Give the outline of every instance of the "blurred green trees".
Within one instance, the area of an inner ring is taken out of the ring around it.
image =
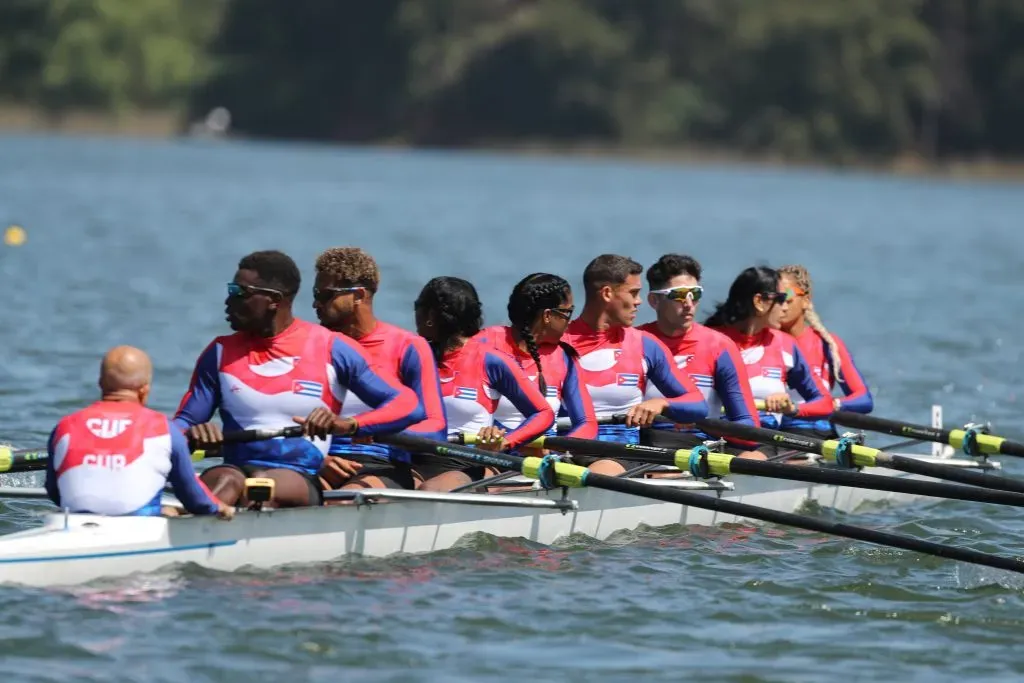
[[[461,145],[512,142],[587,142],[644,146],[690,145],[840,162],[913,154],[928,158],[955,155],[1013,156],[1024,152],[1024,1],[1008,0],[5,0],[0,5],[0,98],[57,112],[67,109],[182,108],[196,118],[215,106],[229,107],[237,132],[265,136],[356,141],[398,140],[415,144]]]

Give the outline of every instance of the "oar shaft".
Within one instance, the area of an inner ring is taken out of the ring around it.
[[[668,487],[646,485],[641,482],[592,473],[587,474],[585,482],[587,486],[636,495],[726,514],[809,530],[931,555],[1020,573],[1024,573],[1024,562],[1019,560],[890,533],[828,521],[823,519],[768,509],[720,498]]]
[[[957,449],[962,449],[969,432],[959,429],[947,430],[839,410],[829,418],[835,424],[894,435],[947,444]],[[1004,438],[988,434],[978,433],[973,436],[979,453],[1024,456],[1024,443],[1014,442]]]
[[[1024,484],[1011,480],[1006,490],[995,490],[858,472],[828,468],[795,466],[736,457],[718,453],[708,453],[708,461],[711,475],[741,474],[812,483],[863,488],[906,494],[1024,507]],[[594,441],[565,437],[543,437],[543,447],[625,460],[675,465],[686,472],[689,468],[690,449],[675,450],[661,447]],[[936,465],[898,456],[893,456],[896,469],[942,478],[948,475],[966,474],[967,483],[976,483],[980,480],[987,485],[1001,480],[982,474]]]
[[[831,534],[848,538],[1016,572],[1024,574],[1024,562],[968,549],[953,547],[910,537],[832,522],[812,517],[777,511],[674,488],[653,485],[636,480],[602,475],[575,465],[556,463],[555,468],[558,485],[599,488],[741,517]],[[525,458],[505,453],[492,453],[417,437],[399,434],[374,437],[375,440],[408,449],[452,456],[486,464],[493,464],[519,470],[528,476],[535,477],[540,458]]]
[[[993,475],[968,469],[932,463],[909,457],[884,453],[879,452],[876,457],[878,465],[910,473],[943,479],[985,488],[1020,493],[1024,493],[1024,482],[1009,477]]]
[[[12,473],[46,470],[49,455],[46,451],[30,450],[14,450],[0,446],[0,473]],[[302,435],[302,428],[299,424],[279,429],[255,429],[230,431],[223,434],[225,444],[242,443],[264,440],[280,437],[296,437]],[[207,454],[202,451],[196,451],[193,455],[193,460],[199,460]]]

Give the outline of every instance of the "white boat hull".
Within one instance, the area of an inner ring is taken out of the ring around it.
[[[596,489],[573,489],[564,502],[561,490],[506,494],[422,494],[417,492],[367,491],[367,498],[403,496],[398,500],[316,508],[239,513],[231,523],[207,517],[110,517],[54,513],[46,516],[43,527],[0,537],[0,583],[46,586],[74,585],[98,579],[154,571],[176,563],[192,563],[215,570],[230,571],[244,567],[269,568],[296,563],[326,562],[349,554],[380,557],[401,553],[420,553],[451,548],[466,535],[479,532],[549,544],[575,533],[604,540],[617,531],[634,529],[640,526],[709,525],[738,521],[730,515]],[[732,490],[696,481],[652,480],[660,485],[679,486],[774,510],[793,511],[809,500],[842,511],[851,511],[864,502],[905,502],[914,496],[854,488],[827,486],[739,476],[730,478]],[[574,501],[573,509],[557,509],[560,500],[564,508]]]

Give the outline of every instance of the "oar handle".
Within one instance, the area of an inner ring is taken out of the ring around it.
[[[236,443],[244,443],[272,439],[282,437],[298,437],[303,435],[302,425],[293,425],[287,427],[276,429],[251,429],[227,432],[223,434],[223,443],[229,444]]]

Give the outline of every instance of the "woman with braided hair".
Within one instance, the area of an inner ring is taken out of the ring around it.
[[[594,439],[598,430],[592,402],[579,373],[578,355],[572,347],[560,341],[574,312],[573,297],[569,282],[559,276],[545,273],[534,273],[521,280],[513,289],[508,301],[509,325],[488,327],[477,337],[486,344],[511,356],[537,385],[555,412],[563,408],[572,425],[567,435],[575,438]],[[504,396],[499,401],[495,416],[496,426],[503,429],[515,429],[523,422],[523,414]]]
[[[524,445],[544,434],[554,424],[555,414],[538,387],[527,376],[512,357],[474,338],[480,331],[482,323],[482,307],[475,289],[468,281],[453,277],[436,277],[426,284],[415,302],[416,331],[428,341],[436,357],[450,436],[459,433],[477,434],[477,447],[493,450],[510,450]],[[448,491],[482,477],[484,468],[470,466],[455,470],[448,470],[425,480],[420,489],[435,491]],[[507,399],[524,417],[520,425],[507,433],[495,424],[494,415],[501,398]],[[441,456],[429,456],[432,462]]]
[[[812,283],[807,269],[800,265],[787,265],[780,269],[781,287],[789,292],[790,304],[787,312],[781,319],[781,328],[793,336],[815,374],[822,379],[830,391],[838,384],[845,397],[834,399],[833,405],[834,409],[869,414],[873,409],[873,397],[846,346],[840,338],[825,327],[815,309],[812,299]],[[803,425],[793,424],[798,429]]]
[[[780,330],[781,320],[788,314],[789,294],[782,286],[779,271],[763,266],[747,268],[738,275],[730,287],[727,300],[718,306],[705,325],[724,334],[737,345],[748,375],[753,397],[764,401],[767,409],[759,415],[762,426],[773,429],[787,426],[793,418],[812,420],[828,417],[833,410],[827,387],[815,374],[792,336]],[[804,400],[798,405],[791,399],[790,389]]]

